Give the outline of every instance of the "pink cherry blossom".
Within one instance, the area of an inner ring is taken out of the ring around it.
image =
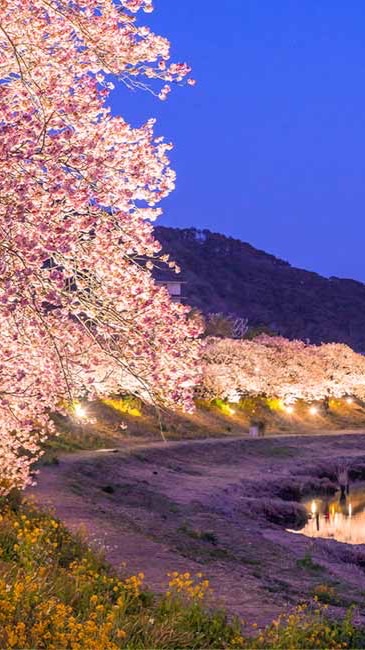
[[[182,83],[191,70],[186,64],[169,64],[169,42],[140,22],[138,11],[152,11],[151,0],[2,0],[0,7],[0,186],[0,357],[1,379],[0,402],[0,493],[28,484],[31,463],[39,456],[39,444],[53,429],[49,416],[52,411],[83,395],[92,397],[113,390],[130,390],[151,401],[188,408],[192,405],[192,390],[199,377],[198,327],[187,316],[186,307],[172,303],[166,290],[155,285],[150,271],[141,261],[157,258],[160,247],[154,238],[151,223],[160,213],[159,202],[173,190],[175,178],[167,157],[172,145],[154,136],[152,119],[139,128],[132,128],[121,116],[113,118],[106,102],[112,87],[111,74],[128,88],[143,89],[164,97],[172,83]]]
[[[300,341],[290,341],[282,337],[271,337],[264,335],[251,340],[237,340],[209,338],[204,353],[203,377],[201,391],[207,397],[228,399],[232,393],[239,396],[262,396],[282,399],[287,405],[299,399],[309,401],[316,401],[331,397],[338,398],[347,395],[354,395],[361,399],[365,398],[365,357],[343,344],[334,343],[318,345],[310,345]]]

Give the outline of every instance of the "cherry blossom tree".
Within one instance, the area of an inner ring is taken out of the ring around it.
[[[229,399],[232,394],[239,396],[264,396],[270,398],[278,398],[288,405],[299,399],[309,401],[319,401],[331,397],[339,398],[348,395],[354,395],[361,399],[365,398],[365,357],[355,352],[343,344],[308,345],[301,341],[290,341],[282,337],[271,337],[264,335],[251,340],[237,340],[210,338],[204,351],[203,380],[201,390],[206,397]]]
[[[348,346],[344,344],[331,343],[319,346],[317,353],[319,357],[323,375],[326,395],[324,397],[341,397],[345,395],[353,395],[363,400],[365,396],[365,357],[355,352]]]
[[[0,186],[0,359],[1,379],[0,402],[0,493],[28,483],[30,465],[39,454],[39,443],[52,429],[49,414],[65,402],[120,388],[129,389],[157,402],[190,407],[192,390],[199,376],[197,326],[181,305],[171,303],[167,291],[154,285],[150,270],[160,251],[150,223],[161,213],[158,204],[175,186],[167,155],[172,145],[153,135],[153,119],[134,129],[121,117],[112,117],[106,102],[115,78],[129,89],[145,89],[165,100],[172,83],[183,83],[190,71],[186,64],[169,64],[169,43],[136,20],[139,10],[152,11],[151,0],[2,0],[0,7]],[[146,267],[140,260],[151,259]]]

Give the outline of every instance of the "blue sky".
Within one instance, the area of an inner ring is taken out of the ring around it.
[[[330,276],[349,277],[365,281],[365,5],[362,0],[222,0],[155,0],[155,13],[141,15],[141,20],[171,40],[174,61],[189,61],[198,84],[194,87],[177,88],[164,103],[145,93],[131,93],[120,87],[113,92],[112,109],[137,126],[151,116],[157,117],[156,133],[174,142],[175,148],[171,155],[172,163],[178,174],[177,189],[163,204],[165,215],[158,223],[183,227],[206,228],[239,238],[299,266]]]

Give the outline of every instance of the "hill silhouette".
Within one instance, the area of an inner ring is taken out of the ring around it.
[[[239,240],[205,230],[201,231],[193,228],[183,229],[157,226],[155,233],[163,248],[181,266],[186,302],[206,313],[219,312],[247,317],[251,327],[265,326],[274,332],[289,338],[309,339],[311,343],[330,342],[344,342],[360,352],[365,352],[365,284],[350,279],[326,278],[316,273],[292,267],[289,263]]]

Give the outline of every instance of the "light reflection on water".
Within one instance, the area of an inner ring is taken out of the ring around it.
[[[300,531],[290,531],[304,534],[311,537],[331,538],[342,542],[354,544],[365,544],[365,486],[350,489],[350,493],[341,499],[339,493],[329,497],[323,497],[310,500],[303,503],[309,514],[309,518],[307,524]]]

